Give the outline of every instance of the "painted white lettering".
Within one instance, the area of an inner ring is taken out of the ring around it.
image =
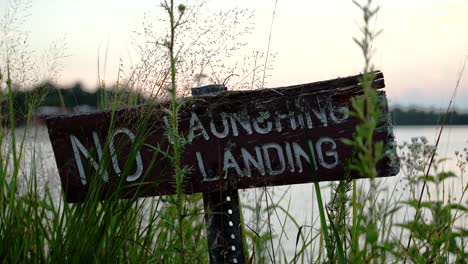
[[[261,175],[265,175],[265,169],[260,149],[259,147],[255,146],[256,157],[257,159],[254,158],[246,149],[242,147],[241,150],[241,154],[243,158],[244,164],[245,170],[244,168],[244,173],[247,177],[251,177],[252,175],[250,165],[251,164],[259,171]]]
[[[98,156],[98,160],[102,160],[102,150],[99,139],[97,132],[93,131],[92,134],[96,149]],[[103,180],[107,182],[108,180],[108,175],[106,171],[104,174],[103,172]]]
[[[202,181],[214,181],[219,180],[219,176],[214,177],[210,178],[207,177],[207,174],[204,166],[202,157],[200,152],[196,152],[196,157],[200,173],[201,173],[202,177]]]
[[[294,162],[292,154],[291,147],[290,143],[286,142],[285,144],[286,154],[288,162],[289,168],[290,168],[290,172],[294,172],[295,170]]]
[[[195,133],[197,132],[195,131],[199,130],[206,141],[210,139],[208,134],[203,126],[203,125],[195,112],[191,112],[190,124],[190,128],[189,132],[188,141],[191,142],[193,141],[194,137],[200,135]]]
[[[236,172],[239,177],[242,176],[242,172],[237,162],[229,149],[225,149],[224,156],[224,169],[223,167],[224,174],[224,178],[228,178],[227,177],[229,170],[229,169],[234,168]]]
[[[303,170],[302,162],[301,158],[305,159],[310,165],[311,160],[308,154],[307,153],[298,143],[294,142],[292,143],[293,147],[294,157],[295,157],[297,169],[298,172],[302,172]],[[314,153],[312,147],[312,143],[309,139],[308,142],[308,147],[310,148],[312,156],[312,160],[314,164],[315,169],[317,170],[317,168]]]
[[[91,165],[95,170],[99,172],[99,166],[97,161],[93,158],[91,156],[89,152],[84,146],[77,138],[77,137],[72,134],[71,133],[70,138],[75,159],[75,161],[77,165],[80,178],[82,184],[86,186],[87,182],[86,176],[81,158],[80,152],[83,154],[86,159],[88,159]],[[99,139],[97,140],[98,144],[96,144],[96,139],[94,139],[96,147],[98,154],[98,156],[100,152],[102,156],[102,150],[100,147]],[[102,168],[101,167],[101,172],[103,176],[103,179],[107,180],[108,178],[108,173]],[[94,138],[94,134],[93,137]]]
[[[276,175],[280,174],[284,172],[286,167],[286,163],[285,163],[283,151],[280,145],[276,143],[267,143],[262,146],[265,162],[266,167],[268,174],[273,176]],[[276,150],[277,155],[280,167],[276,169],[272,167],[269,149],[273,149]]]
[[[110,152],[111,154],[112,162],[115,173],[119,176],[121,176],[121,169],[118,163],[117,153],[115,147],[114,140],[116,135],[120,134],[124,134],[128,136],[133,144],[135,140],[135,136],[129,129],[125,128],[118,128],[120,129],[116,129],[111,138],[109,145]],[[128,175],[125,181],[129,181],[129,182],[137,180],[141,175],[143,171],[143,167],[141,155],[139,150],[138,150],[135,157],[136,166],[136,170],[132,175]]]
[[[318,157],[318,158],[320,165],[328,169],[332,169],[336,167],[339,161],[338,159],[338,155],[336,151],[336,144],[334,140],[328,137],[322,137],[316,142],[316,146]],[[327,143],[327,145],[331,145],[331,150],[327,150],[324,154],[328,157],[333,157],[333,162],[329,163],[324,160],[322,144]]]
[[[240,114],[236,113],[234,113],[230,114],[230,117],[233,134],[234,136],[238,136],[239,134],[237,123],[239,123],[248,135],[252,135],[252,128],[250,122],[250,117],[248,114],[246,109],[244,109]]]
[[[327,119],[325,111],[321,106],[318,112],[316,109],[312,109],[312,110],[315,115],[320,121],[324,127],[327,127],[328,123],[327,125]]]
[[[260,113],[259,111],[259,116],[255,119],[253,125],[256,132],[260,134],[266,134],[270,132],[272,128],[272,123],[271,121],[267,121],[266,123],[266,127],[263,128],[259,126],[259,123],[265,123],[265,122],[269,117],[270,119],[270,113],[268,112],[261,111]]]
[[[308,112],[305,113],[305,114],[307,126],[309,129],[313,128],[313,125],[310,113]]]
[[[277,132],[281,132],[282,130],[281,120],[284,119],[285,119],[289,116],[285,114],[280,114],[279,112],[275,112],[275,124],[276,130]]]
[[[342,123],[348,119],[349,115],[349,110],[347,106],[343,106],[338,108],[334,108],[331,103],[331,101],[328,101],[328,105],[330,110],[330,117],[333,122],[338,124],[341,123]],[[339,116],[340,117],[336,116],[335,112],[337,112],[341,115]]]
[[[223,130],[222,132],[218,132],[214,123],[214,119],[212,114],[210,112],[209,116],[211,121],[210,122],[210,129],[212,134],[218,138],[224,138],[228,135],[229,131],[229,127],[227,119],[227,115],[225,112],[221,112],[220,114],[222,121],[223,126]]]
[[[297,117],[300,128],[303,129],[305,128],[304,119],[303,115],[302,114],[298,114]]]
[[[295,118],[294,113],[295,112],[291,111],[289,112],[290,126],[292,130],[296,130],[297,127]]]

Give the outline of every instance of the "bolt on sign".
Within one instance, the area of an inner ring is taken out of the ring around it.
[[[186,194],[221,190],[307,183],[312,181],[312,173],[316,173],[319,181],[328,181],[345,179],[345,163],[352,153],[351,147],[343,143],[341,139],[352,139],[355,127],[361,122],[350,115],[352,98],[363,96],[358,75],[344,78],[279,88],[247,91],[231,91],[216,95],[205,95],[182,99],[179,114],[179,133],[183,138],[182,164],[187,170],[183,187]],[[121,188],[120,197],[149,196],[175,194],[175,185],[171,156],[166,154],[171,150],[170,121],[166,109],[170,106],[169,102],[160,102],[141,106],[87,114],[65,115],[50,117],[46,121],[67,202],[78,202],[84,199],[92,180],[102,182],[102,200],[111,194],[117,187]],[[383,74],[377,71],[372,86],[378,90],[379,106],[383,113],[374,135],[375,141],[383,141],[386,152],[385,158],[379,162],[377,169],[379,176],[390,176],[398,174],[399,166],[394,150],[394,138],[385,95]],[[351,177],[360,178],[352,173]]]

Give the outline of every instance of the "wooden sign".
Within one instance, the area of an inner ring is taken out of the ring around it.
[[[342,142],[343,138],[351,139],[359,120],[350,116],[351,98],[363,95],[356,76],[325,81],[279,88],[248,91],[232,91],[217,95],[203,95],[199,97],[184,99],[179,115],[179,133],[184,136],[185,143],[181,162],[189,172],[184,178],[184,189],[185,193],[209,192],[221,190],[305,183],[312,181],[312,170],[316,171],[319,181],[343,180],[345,162],[351,155],[351,148]],[[78,202],[84,199],[91,180],[103,181],[101,198],[106,198],[118,185],[124,188],[121,197],[133,197],[138,189],[138,196],[151,196],[175,193],[175,180],[170,157],[164,153],[171,150],[171,141],[168,135],[169,119],[165,110],[170,106],[168,102],[88,114],[55,116],[46,120],[63,188],[68,202]],[[394,139],[388,113],[386,97],[384,91],[378,91],[379,101],[383,114],[375,133],[375,140],[383,141],[388,154],[393,152]],[[388,155],[379,164],[377,169],[380,176],[396,175],[400,166]],[[372,87],[379,89],[384,87],[383,73],[378,72]],[[309,146],[312,152],[309,156]]]

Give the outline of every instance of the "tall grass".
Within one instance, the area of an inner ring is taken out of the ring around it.
[[[412,142],[398,146],[398,153],[401,158],[401,179],[407,187],[408,195],[398,195],[397,187],[384,186],[383,181],[377,178],[376,164],[389,152],[383,148],[383,143],[375,142],[373,134],[383,113],[379,110],[376,91],[370,86],[374,77],[372,63],[373,41],[379,33],[370,29],[380,8],[370,0],[362,4],[354,2],[363,14],[362,37],[354,38],[364,58],[363,76],[360,80],[364,95],[353,99],[353,116],[361,120],[352,141],[345,141],[354,148],[354,155],[345,163],[348,175],[357,174],[370,179],[356,181],[350,178],[332,184],[330,200],[314,174],[314,204],[307,205],[314,214],[307,224],[296,218],[290,208],[293,201],[288,190],[279,193],[266,188],[259,190],[251,201],[243,199],[246,249],[253,263],[380,263],[408,261],[414,263],[466,263],[467,257],[466,199],[467,183],[462,180],[465,174],[468,155],[466,149],[457,153],[458,172],[443,171],[440,166],[444,161],[437,158],[436,149],[424,138],[415,138]],[[163,67],[156,73],[150,70],[158,81],[153,95],[170,97],[171,103],[167,111],[170,126],[167,131],[172,143],[169,149],[154,147],[153,161],[163,155],[170,164],[176,179],[177,195],[160,197],[119,199],[119,190],[102,202],[99,197],[105,170],[112,160],[108,142],[103,143],[102,153],[92,153],[100,156],[98,169],[90,169],[89,193],[83,203],[73,204],[66,203],[41,182],[38,168],[43,150],[27,136],[34,128],[31,121],[34,110],[42,98],[41,91],[29,99],[24,110],[26,118],[24,133],[16,127],[15,83],[22,80],[13,66],[16,55],[10,52],[0,70],[0,101],[9,107],[1,113],[0,142],[0,260],[5,263],[82,262],[181,263],[208,263],[208,247],[200,195],[183,195],[184,177],[188,171],[180,161],[186,139],[178,130],[179,108],[188,101],[179,99],[185,90],[178,76],[183,74],[184,54],[177,49],[183,27],[193,11],[191,6],[178,5],[171,0],[160,4],[167,17],[168,34],[158,43],[165,51]],[[135,141],[126,150],[133,158],[145,142],[152,112],[158,106],[156,98],[148,104],[135,124]],[[136,100],[119,93],[120,77],[113,98],[103,98],[100,106],[111,110],[110,133],[114,128],[116,111],[120,106],[133,104]],[[257,73],[268,64],[257,64],[257,52],[254,63],[236,82],[263,85],[265,75]],[[462,183],[458,199],[448,198],[445,192],[450,179],[459,179]],[[145,68],[131,73],[128,83],[136,85],[144,80]],[[197,71],[199,78],[190,81],[200,84],[207,67],[215,62],[205,60]],[[125,179],[133,165],[130,157],[122,170],[121,179]],[[288,251],[288,240],[294,243],[294,252]],[[286,225],[292,225],[296,233],[291,233]],[[2,44],[2,49],[12,47]],[[26,158],[29,165],[23,166]]]

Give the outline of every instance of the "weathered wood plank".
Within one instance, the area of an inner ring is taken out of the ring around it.
[[[356,76],[326,81],[280,88],[249,91],[237,91],[186,99],[179,116],[180,131],[186,138],[182,162],[190,171],[186,177],[184,189],[186,193],[302,183],[312,182],[310,162],[314,162],[319,181],[339,180],[344,178],[344,162],[351,154],[351,149],[342,143],[341,138],[351,138],[359,121],[349,116],[352,97],[363,95]],[[171,147],[166,132],[164,108],[168,106],[167,101],[160,104],[121,109],[113,113],[109,111],[83,115],[58,116],[47,119],[49,132],[67,201],[78,202],[84,198],[91,179],[96,178],[96,174],[104,175],[102,198],[107,197],[120,183],[125,187],[121,197],[134,196],[139,185],[138,196],[149,196],[175,193],[175,181],[171,161],[155,149],[166,150]],[[380,107],[384,114],[375,134],[376,140],[382,140],[391,154],[394,140],[384,91],[379,91]],[[395,175],[398,171],[398,162],[389,155],[378,166],[379,176]],[[384,87],[383,76],[379,71],[373,85],[377,90]],[[313,158],[306,155],[308,144],[313,149]],[[107,160],[102,168],[98,166],[100,159]],[[127,160],[131,161],[126,173],[124,169]],[[134,155],[129,157],[133,145]],[[118,175],[128,175],[125,179]],[[110,121],[114,114],[114,122]]]

